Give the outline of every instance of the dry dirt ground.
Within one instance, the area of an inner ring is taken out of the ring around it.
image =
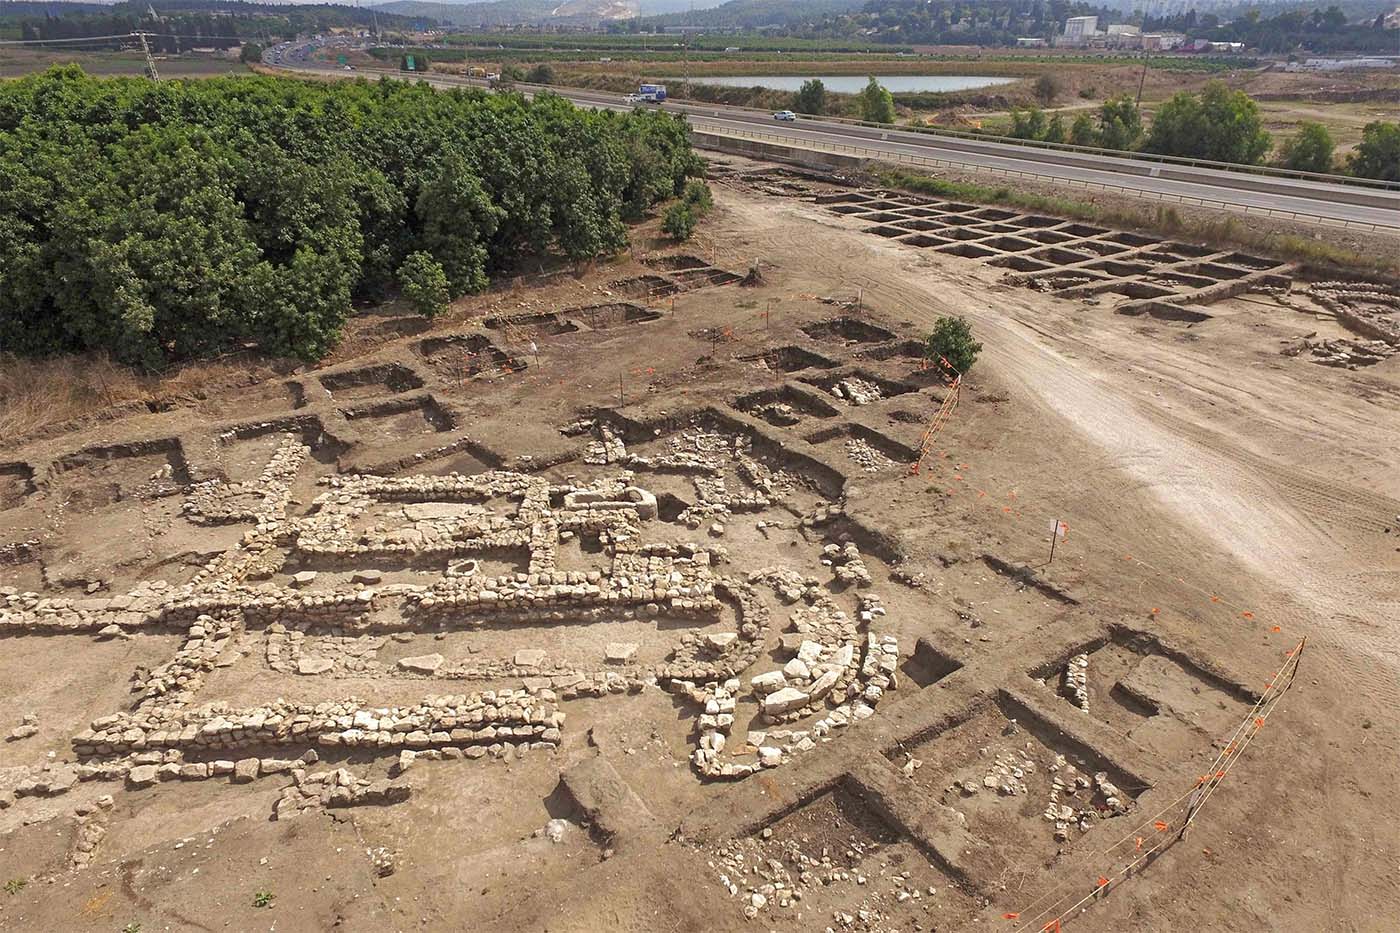
[[[1389,930],[1400,907],[1400,834],[1389,812],[1400,782],[1400,470],[1400,361],[1377,336],[1396,324],[1392,287],[1315,281],[1280,262],[956,206],[846,190],[735,160],[721,160],[701,240],[677,249],[640,237],[633,257],[480,295],[430,327],[387,309],[361,318],[335,365],[4,446],[0,465],[0,735],[0,928],[20,930],[1039,930],[1052,919],[1082,930]],[[956,392],[918,357],[917,341],[940,315],[965,315],[985,349]],[[930,422],[957,401],[918,473],[909,470]],[[800,697],[788,713],[761,693],[777,671]],[[715,270],[744,274],[757,263],[763,282],[740,286]],[[1177,839],[1190,802],[1201,804],[1189,834]],[[1069,528],[1047,561],[1053,523]]]

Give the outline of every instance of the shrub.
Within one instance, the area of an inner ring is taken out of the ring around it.
[[[1047,128],[1047,122],[1045,114],[1039,107],[1032,107],[1028,110],[1012,109],[1011,114],[1012,123],[1008,135],[1016,139],[1038,140],[1043,139]]]
[[[982,349],[982,345],[973,339],[971,328],[964,318],[943,316],[938,319],[931,334],[927,339],[926,352],[929,357],[952,370],[954,374],[967,374]]]
[[[1142,122],[1139,108],[1135,101],[1125,94],[1105,101],[1100,107],[1097,143],[1101,148],[1124,150],[1129,150],[1136,145],[1142,134]]]
[[[678,202],[667,209],[663,217],[662,226],[663,232],[677,241],[686,241],[692,236],[696,223],[695,215],[687,204],[683,202]]]
[[[1186,92],[1178,92],[1156,112],[1143,147],[1145,151],[1167,155],[1243,164],[1258,164],[1271,147],[1273,141],[1263,127],[1257,104],[1241,91],[1232,90],[1221,81],[1210,81],[1197,96]]]
[[[1080,113],[1075,118],[1070,127],[1068,141],[1073,144],[1079,146],[1094,147],[1099,145],[1099,138],[1091,117],[1086,113]]]
[[[1033,94],[1042,107],[1051,106],[1062,90],[1060,83],[1054,76],[1047,73],[1039,76],[1033,84]]]
[[[542,62],[532,67],[526,75],[524,80],[529,83],[545,85],[553,85],[557,79],[552,65],[547,62]]]
[[[1332,137],[1324,125],[1310,121],[1301,123],[1298,134],[1283,143],[1280,150],[1280,164],[1287,168],[1299,171],[1322,173],[1329,172],[1332,167],[1334,144]]]
[[[402,293],[418,314],[428,318],[434,317],[447,309],[450,298],[448,279],[442,265],[426,252],[419,251],[410,254],[399,268],[398,275]]]
[[[263,53],[263,47],[255,43],[246,43],[241,47],[239,59],[241,63],[248,64],[255,64],[261,61]]]
[[[713,196],[710,188],[703,179],[696,178],[687,182],[682,199],[691,208],[693,213],[703,213],[713,206]]]
[[[1350,170],[1357,176],[1390,181],[1400,181],[1400,123],[1375,121],[1363,127],[1363,138],[1350,158]]]
[[[799,113],[817,115],[824,113],[826,106],[826,92],[823,82],[814,78],[803,82],[793,99],[792,109]]]
[[[890,92],[879,84],[875,77],[871,76],[866,86],[858,95],[858,102],[861,119],[867,122],[884,123],[893,123],[896,118],[893,98]]]

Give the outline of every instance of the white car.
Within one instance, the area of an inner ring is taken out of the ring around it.
[[[646,99],[639,94],[633,93],[625,96],[624,101],[625,103],[633,105],[643,103]]]
[[[773,119],[779,121],[785,121],[789,122],[797,120],[796,114],[790,110],[783,110],[772,113]]]

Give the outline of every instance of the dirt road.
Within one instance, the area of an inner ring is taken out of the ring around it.
[[[1108,470],[1121,470],[1191,529],[1276,585],[1275,611],[1303,614],[1309,632],[1379,661],[1378,669],[1359,673],[1359,685],[1385,701],[1400,697],[1400,633],[1379,623],[1400,614],[1400,552],[1382,530],[1400,525],[1400,472],[1394,470],[1400,439],[1395,366],[1378,396],[1357,394],[1355,376],[1281,360],[1266,339],[1229,322],[1197,340],[1165,327],[1151,334],[1102,308],[1075,309],[1025,290],[998,287],[996,270],[954,258],[929,259],[920,251],[863,237],[853,254],[850,228],[809,205],[789,201],[779,209],[736,197],[723,202],[733,216],[734,236],[750,235],[759,249],[781,251],[784,264],[796,262],[863,289],[874,307],[924,326],[946,313],[967,316],[986,347],[984,364],[1017,390],[1016,402],[1034,405],[1048,417],[1045,442],[1070,433],[1097,446]],[[1130,548],[1141,530],[1119,526],[1115,537]],[[1307,323],[1284,321],[1282,325],[1303,332]]]

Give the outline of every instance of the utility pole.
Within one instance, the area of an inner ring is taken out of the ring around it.
[[[160,80],[154,59],[148,45],[146,32],[139,32],[134,34],[138,37],[145,57],[148,75],[153,81],[158,82]]]
[[[1144,52],[1142,71],[1141,69],[1139,86],[1136,97],[1136,106],[1140,108],[1141,101],[1149,57]]]

